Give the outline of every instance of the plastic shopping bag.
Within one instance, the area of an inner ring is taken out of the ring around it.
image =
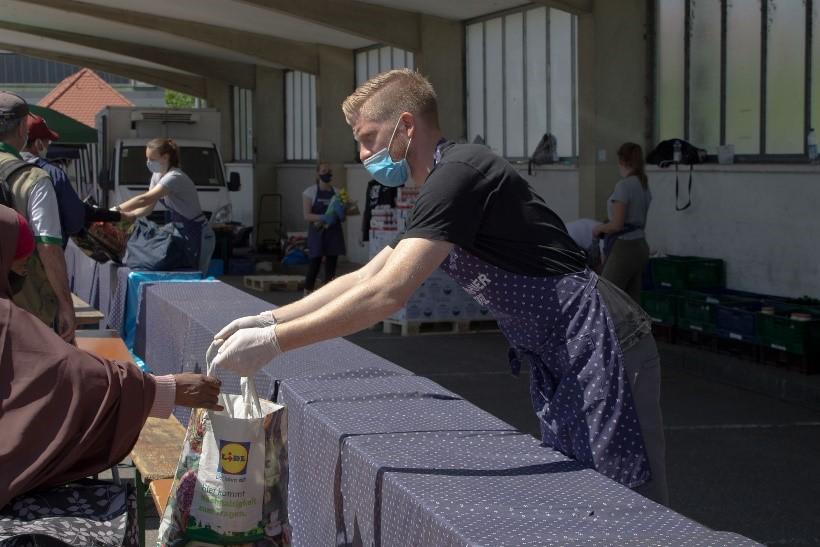
[[[218,412],[198,409],[192,413],[170,497],[160,525],[157,545],[163,547],[214,545],[246,545],[258,547],[282,547],[290,545],[290,529],[287,519],[287,416],[285,407],[258,398],[253,378],[241,378],[242,395],[220,394],[220,403],[226,410]],[[212,368],[210,364],[213,351],[209,349],[207,358],[209,375]]]

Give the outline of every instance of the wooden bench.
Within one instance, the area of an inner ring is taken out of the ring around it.
[[[91,327],[98,328],[100,321],[104,320],[104,315],[99,311],[92,307],[78,296],[72,293],[72,299],[76,323],[77,327]]]
[[[157,513],[161,518],[164,513],[174,481],[173,479],[158,479],[150,483],[148,488],[155,506]]]
[[[167,419],[149,418],[143,428],[139,438],[131,453],[131,458],[136,468],[135,477],[137,492],[137,515],[140,547],[145,546],[145,521],[146,517],[145,498],[149,490],[160,518],[167,504],[183,445],[186,431],[175,417],[171,416]]]

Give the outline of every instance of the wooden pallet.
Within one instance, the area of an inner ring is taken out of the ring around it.
[[[248,275],[243,278],[244,287],[257,291],[265,292],[275,290],[279,290],[296,291],[303,288],[305,283],[305,276],[291,275]]]
[[[411,321],[387,319],[382,322],[382,329],[385,334],[391,334],[397,332],[404,336],[413,336],[423,334],[458,334],[484,332],[497,332],[499,329],[496,321],[492,320],[470,321]]]

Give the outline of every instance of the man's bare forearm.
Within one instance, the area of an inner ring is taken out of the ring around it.
[[[323,308],[343,294],[378,274],[384,266],[392,252],[391,248],[387,247],[365,265],[356,271],[338,278],[302,299],[292,304],[277,309],[273,312],[277,322],[282,323],[307,315]]]
[[[73,307],[70,289],[68,283],[67,269],[63,250],[60,245],[38,244],[37,246],[38,254],[41,260],[48,279],[61,307]]]
[[[401,242],[394,252],[388,247],[360,271],[361,275],[350,288],[318,309],[277,326],[275,330],[281,350],[288,351],[323,340],[353,334],[385,318],[402,307],[412,294],[441,263],[453,247],[452,243],[414,238]]]
[[[295,320],[276,325],[276,332],[282,351],[288,351],[324,340],[349,335],[368,327],[390,315],[404,304],[400,292],[374,280],[369,280],[363,283],[357,283],[337,297],[320,308],[295,318]]]
[[[356,285],[358,278],[357,273],[355,272],[340,277],[307,296],[291,304],[278,308],[273,312],[277,322],[282,323],[301,317],[320,309]]]

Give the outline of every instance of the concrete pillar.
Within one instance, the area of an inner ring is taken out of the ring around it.
[[[579,85],[581,202],[579,208],[582,216],[606,217],[606,201],[619,177],[617,167],[617,149],[623,142],[632,141],[646,148],[647,140],[646,132],[648,112],[646,106],[648,92],[646,74],[648,59],[645,38],[646,32],[647,0],[623,0],[619,2],[595,0],[593,14],[579,16]]]
[[[220,80],[209,78],[206,81],[206,91],[205,98],[209,107],[215,108],[220,111],[221,119],[220,151],[224,161],[228,162],[233,160],[233,133],[232,100],[231,89],[229,84]]]
[[[254,166],[254,185],[253,202],[255,223],[260,219],[260,212],[256,210],[261,194],[278,192],[276,165],[285,160],[284,115],[284,71],[263,66],[256,66],[256,88],[253,94],[253,110]],[[275,220],[273,212],[265,211],[264,220]]]
[[[578,210],[581,218],[597,218],[595,185],[596,171],[595,76],[595,22],[592,14],[578,16],[578,94],[579,138],[579,199]]]
[[[421,20],[421,51],[416,58],[417,68],[430,80],[437,92],[441,128],[446,137],[456,140],[466,135],[465,119],[465,89],[462,75],[464,71],[464,51],[465,45],[463,24],[458,21],[448,20],[432,16],[424,15]]]
[[[342,102],[355,88],[355,64],[352,50],[326,46],[319,46],[319,71],[316,84],[317,122],[317,139],[318,155],[321,160],[334,165],[335,179],[343,184],[344,170],[340,166],[355,159],[356,150],[350,127],[346,123],[341,107]]]

